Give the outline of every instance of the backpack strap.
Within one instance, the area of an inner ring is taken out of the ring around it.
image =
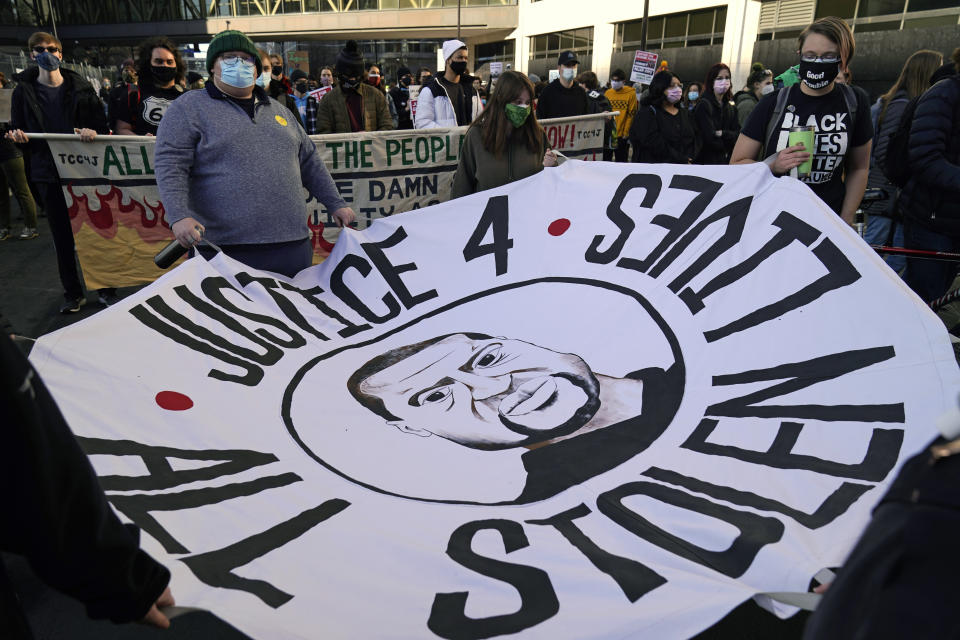
[[[783,114],[789,97],[790,87],[784,87],[779,90],[773,113],[771,118],[768,122],[763,143],[758,155],[758,161],[763,161],[765,158],[766,151],[772,141],[774,134]]]
[[[852,143],[852,138],[855,127],[855,118],[858,106],[858,101],[856,93],[848,84],[839,84],[841,95],[844,101],[848,115],[849,129],[849,134],[848,138]],[[852,149],[852,144],[848,146],[848,154]]]

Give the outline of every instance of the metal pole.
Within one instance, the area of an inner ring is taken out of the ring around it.
[[[641,50],[646,51],[647,47],[648,24],[649,8],[649,0],[644,0],[644,8],[641,29],[641,44],[640,46]]]
[[[55,19],[55,10],[53,4],[53,0],[49,0],[50,17],[51,21],[53,34],[55,38],[59,39]],[[61,50],[61,54],[63,53]]]
[[[461,41],[461,8],[462,0],[458,0],[457,9],[457,39]]]

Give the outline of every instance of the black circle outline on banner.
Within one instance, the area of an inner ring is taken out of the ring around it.
[[[462,305],[495,294],[540,283],[561,283],[594,286],[625,295],[637,301],[654,321],[668,341],[681,379],[685,379],[685,366],[678,340],[661,315],[641,294],[622,286],[594,279],[556,276],[528,280],[504,285],[476,293],[447,304],[371,339],[355,344],[342,346],[307,362],[296,372],[285,390],[281,407],[281,416],[290,435],[305,453],[330,471],[352,483],[380,494],[427,503],[476,505],[483,506],[501,506],[519,504],[516,499],[490,503],[484,502],[414,497],[385,490],[354,478],[339,470],[319,457],[301,438],[293,424],[291,412],[293,394],[306,374],[319,363],[348,350],[366,347],[407,329],[422,321]],[[650,441],[655,441],[672,424],[672,418]],[[643,452],[641,448],[633,457]],[[606,471],[614,469],[617,465]]]

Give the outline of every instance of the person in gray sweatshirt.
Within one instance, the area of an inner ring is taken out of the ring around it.
[[[203,90],[189,92],[172,102],[158,130],[155,153],[155,174],[167,221],[180,244],[188,248],[205,236],[226,254],[251,267],[292,276],[311,265],[313,252],[303,188],[316,198],[345,227],[356,218],[339,193],[316,148],[288,108],[268,96],[254,81],[261,70],[260,58],[252,41],[239,31],[229,30],[216,34],[207,51],[207,67],[212,79]],[[206,258],[213,254],[205,247],[195,247]]]

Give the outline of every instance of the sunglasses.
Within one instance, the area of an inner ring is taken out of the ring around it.
[[[46,51],[50,53],[56,53],[60,51],[59,47],[53,45],[45,47],[41,46],[37,46],[33,47],[33,51],[38,54],[40,54]]]

